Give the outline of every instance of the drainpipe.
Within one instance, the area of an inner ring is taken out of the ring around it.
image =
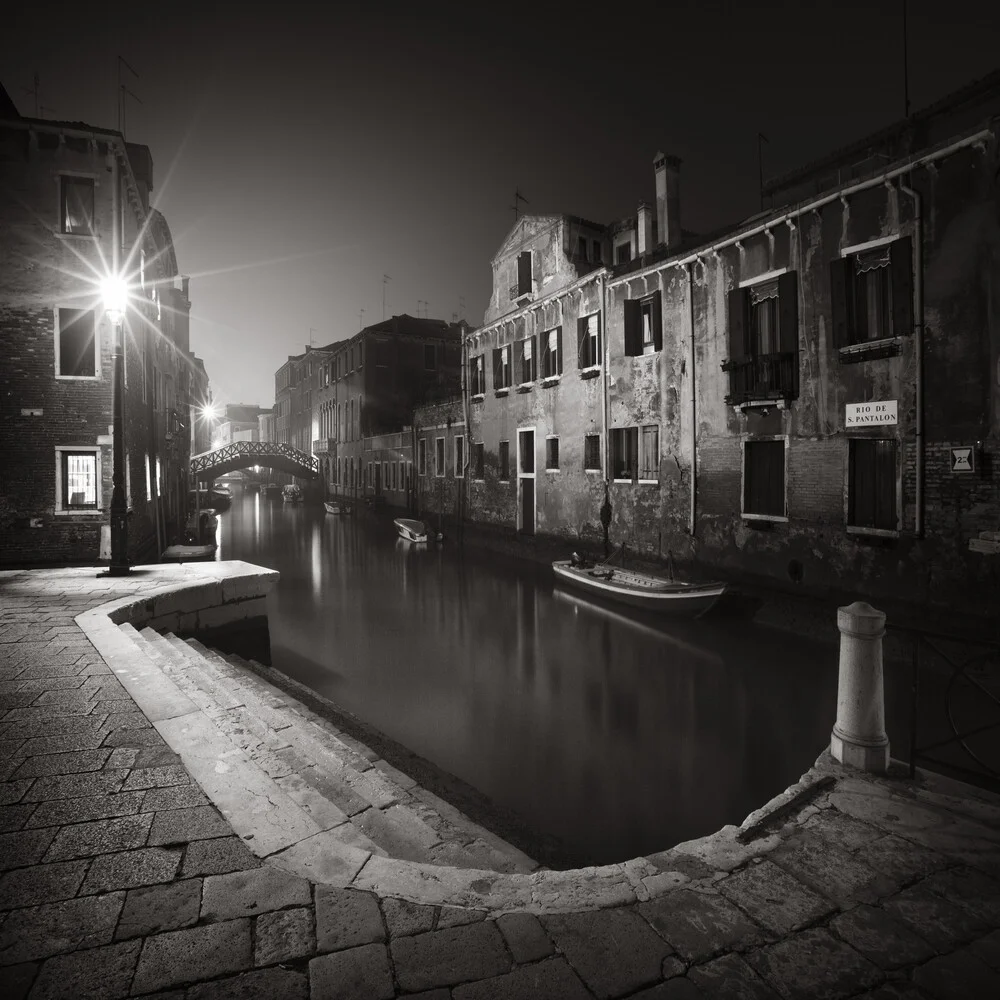
[[[924,498],[924,443],[923,376],[924,334],[922,252],[922,199],[917,191],[903,183],[901,178],[899,185],[899,190],[912,198],[914,206],[914,301],[915,377],[915,403],[916,415],[915,450],[916,495],[914,533],[917,538],[922,538],[924,530],[923,516]]]
[[[690,378],[690,440],[691,462],[689,518],[689,534],[694,538],[696,531],[696,482],[697,472],[696,441],[697,437],[696,418],[695,341],[694,273],[695,263],[691,262],[687,264],[690,332],[689,368]]]
[[[602,404],[602,436],[603,470],[605,485],[610,481],[609,468],[608,414],[609,398],[609,356],[607,316],[605,275],[602,271],[600,279],[601,325],[603,341]]]
[[[464,534],[462,526],[464,524],[464,511],[468,496],[468,471],[470,467],[471,458],[470,454],[472,445],[471,432],[471,409],[468,376],[468,343],[466,334],[463,330],[462,343],[462,373],[461,378],[463,409],[465,420],[465,446],[463,452],[463,461],[462,478],[460,482],[459,525],[460,539]]]

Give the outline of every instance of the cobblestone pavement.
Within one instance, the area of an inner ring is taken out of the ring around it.
[[[73,621],[79,612],[147,586],[141,578],[98,579],[92,569],[0,573],[0,964],[6,997],[363,998],[421,997],[425,1000],[507,1000],[511,998],[841,998],[971,998],[1000,996],[1000,799],[929,775],[875,779],[843,770],[822,756],[809,776],[811,797],[784,796],[782,815],[756,814],[736,828],[649,857],[650,873],[611,907],[588,898],[586,874],[568,875],[565,912],[512,912],[496,915],[311,883],[260,863],[202,792]]]

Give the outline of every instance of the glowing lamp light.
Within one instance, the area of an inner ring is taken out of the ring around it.
[[[112,323],[116,324],[121,321],[126,311],[128,296],[128,290],[126,282],[118,275],[109,275],[102,280],[101,287],[102,296],[104,303],[105,309]]]

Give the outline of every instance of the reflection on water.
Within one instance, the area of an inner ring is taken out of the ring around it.
[[[837,651],[743,622],[685,622],[667,625],[651,617],[595,606],[587,598],[553,585],[548,575],[496,565],[485,551],[402,542],[387,516],[336,517],[318,509],[237,493],[222,533],[222,557],[243,559],[280,570],[281,580],[268,600],[273,663],[420,755],[470,783],[536,830],[564,841],[578,863],[607,863],[653,852],[737,822],[800,776],[828,741],[836,709]]]

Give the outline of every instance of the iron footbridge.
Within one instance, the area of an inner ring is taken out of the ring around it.
[[[232,471],[260,466],[288,473],[299,478],[318,479],[320,475],[318,458],[284,443],[251,441],[237,441],[221,448],[192,456],[190,460],[190,473],[193,480],[204,481],[211,480]]]

